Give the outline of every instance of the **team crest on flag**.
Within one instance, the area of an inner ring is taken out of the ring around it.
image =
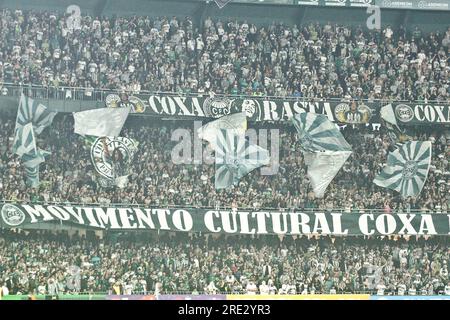
[[[114,185],[120,186],[124,186],[127,181],[129,166],[138,148],[138,142],[132,139],[124,137],[101,137],[94,140],[90,148],[91,160],[96,172],[100,175],[99,179],[99,183],[102,187],[106,187]]]
[[[409,196],[414,197],[419,195],[426,181],[431,161],[432,149],[431,141],[409,141],[388,155],[387,164],[378,176],[374,179],[374,183],[378,186],[391,189],[400,193],[404,198]]]
[[[236,134],[235,130],[225,129],[217,130],[215,145],[215,188],[218,189],[226,188],[232,185],[236,185],[240,179],[255,169],[269,164],[270,158],[267,150],[256,145],[250,144],[244,135]]]

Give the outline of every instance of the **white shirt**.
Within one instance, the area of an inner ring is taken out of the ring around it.
[[[386,288],[386,286],[382,284],[379,284],[377,287],[377,295],[384,295],[384,292]]]
[[[133,286],[130,284],[126,284],[124,288],[125,294],[127,295],[131,295],[132,293]]]
[[[269,293],[269,289],[268,285],[260,285],[259,288],[260,294],[263,295],[268,295]]]
[[[401,296],[399,295],[403,296],[405,292],[406,288],[406,286],[402,284],[403,285],[399,285],[398,288],[398,295]]]
[[[269,288],[269,294],[276,294],[277,288],[273,285],[268,286]]]
[[[385,34],[386,38],[390,39],[392,37],[393,33],[393,31],[389,28],[388,27],[385,31]]]
[[[255,283],[250,282],[250,283],[247,284],[246,291],[247,289],[247,294],[254,295],[257,293],[257,287]]]
[[[45,286],[41,285],[39,286],[38,287],[38,293],[41,294],[41,295],[46,293],[46,289]]]
[[[6,286],[2,286],[4,287],[1,287],[2,294],[0,296],[4,296],[9,295],[9,290]]]
[[[445,287],[444,291],[446,295],[450,295],[450,285],[449,285],[445,286]]]

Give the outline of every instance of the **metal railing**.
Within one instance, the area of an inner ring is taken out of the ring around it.
[[[116,93],[120,93],[121,89],[108,89],[64,86],[45,86],[37,84],[24,84],[4,83],[0,85],[0,94],[4,96],[18,97],[23,93],[31,98],[40,99],[74,100],[77,101],[104,101],[109,94]],[[295,96],[272,96],[268,95],[260,96],[255,96],[244,94],[239,94],[238,95],[213,93],[217,97],[235,97],[253,99],[257,98],[264,99],[281,99],[285,101],[293,101],[316,102],[320,101],[339,102],[343,101],[356,100],[364,102],[377,103],[384,103],[393,102],[393,100],[377,99],[372,99],[324,98],[299,97]],[[158,91],[140,90],[135,92],[127,91],[129,94],[144,95],[158,95],[190,97],[200,97],[209,96],[210,94],[205,92],[187,93]],[[407,100],[395,100],[395,102],[414,103],[450,103],[450,99],[445,101],[427,100],[417,100],[413,101]]]

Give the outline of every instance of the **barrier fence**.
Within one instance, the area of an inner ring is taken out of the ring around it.
[[[106,89],[82,87],[56,86],[47,86],[31,84],[25,85],[21,85],[10,83],[4,83],[0,85],[0,92],[2,96],[19,97],[23,93],[28,96],[35,99],[79,100],[86,101],[104,101],[107,96],[111,94],[118,94],[121,90],[111,89]],[[322,101],[339,102],[348,99],[332,98],[311,98],[292,96],[274,96],[266,95],[262,97],[243,94],[231,95],[233,94],[221,94],[215,93],[214,97],[238,97],[242,99],[251,99],[257,97],[267,99],[282,99],[286,101],[303,101],[307,102],[318,101]],[[144,95],[160,95],[178,97],[198,97],[209,96],[209,93],[201,92],[183,93],[158,91],[141,90],[133,92],[128,92],[129,94]],[[434,104],[450,103],[450,101],[440,101],[432,100],[418,101],[397,100],[394,102],[415,103],[427,103]],[[358,101],[367,102],[378,103],[382,104],[392,102],[388,100],[372,99],[357,99]]]
[[[131,113],[149,116],[166,117],[170,119],[205,118],[215,118],[239,112],[245,112],[248,121],[255,122],[272,121],[282,123],[288,121],[294,114],[309,112],[327,115],[330,121],[355,125],[379,124],[381,120],[380,111],[383,107],[391,108],[397,120],[404,125],[440,125],[445,126],[450,125],[450,101],[409,101],[375,100],[344,98],[335,98],[319,99],[294,96],[276,97],[269,96],[227,95],[203,93],[192,93],[154,92],[147,91],[129,92],[129,98],[116,90],[85,88],[51,87],[35,86],[31,85],[25,86],[6,84],[1,90],[1,94],[18,98],[23,93],[46,104],[58,112],[74,112],[96,108],[132,106]]]

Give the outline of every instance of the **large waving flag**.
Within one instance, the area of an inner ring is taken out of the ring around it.
[[[123,126],[131,110],[130,106],[125,108],[102,108],[73,113],[75,122],[74,127],[74,132],[83,136],[90,135],[100,137],[108,136],[109,137],[115,137],[119,136]]]
[[[351,151],[351,147],[347,142],[338,129],[325,115],[310,113],[302,113],[296,115],[292,118],[294,125],[298,131],[301,148],[305,151],[313,152],[324,151]]]
[[[324,196],[327,187],[337,174],[351,154],[351,151],[323,151],[321,152],[304,152],[305,163],[308,168],[308,176],[312,187],[316,197],[320,198]]]
[[[231,129],[221,129],[216,131],[215,142],[215,188],[220,189],[227,188],[238,183],[240,179],[255,169],[269,164],[270,160],[268,151],[256,145],[252,144],[241,134],[237,134],[235,130]]]
[[[130,173],[131,164],[138,149],[139,143],[133,139],[122,137],[102,137],[86,136],[83,137],[86,149],[90,150],[91,161],[95,170],[97,173],[97,181],[100,186],[106,188],[116,186],[120,188],[125,188],[128,182],[128,177]]]
[[[197,130],[199,138],[205,140],[209,142],[214,149],[215,147],[216,135],[219,130],[224,129],[231,131],[237,135],[245,135],[245,131],[247,130],[247,119],[245,113],[236,113],[231,115],[225,116],[213,121],[206,124]]]
[[[34,125],[30,122],[22,126],[22,125],[16,126],[15,136],[12,148],[13,153],[14,153],[21,157],[25,154],[36,154],[37,152],[36,142],[34,134],[33,126]]]
[[[45,157],[46,157],[51,154],[50,152],[43,150],[42,150],[38,148],[35,154],[26,154],[22,157],[23,165],[26,167],[30,168],[39,166],[41,163],[45,162]]]
[[[40,183],[39,176],[39,166],[35,167],[25,167],[25,173],[27,178],[28,184],[30,187],[34,188],[38,187],[39,183]]]
[[[316,197],[323,197],[326,189],[351,154],[351,147],[342,135],[337,127],[324,115],[309,113],[301,113],[292,118],[294,125],[298,132],[300,145],[308,168],[307,173]]]
[[[51,124],[56,113],[50,111],[43,105],[26,96],[22,93],[19,104],[16,120],[15,133],[12,151],[20,157],[23,163],[28,183],[32,187],[37,187],[39,184],[39,165],[45,161],[45,156],[51,153],[39,149],[37,147],[35,135],[39,135],[45,128]]]
[[[432,149],[431,141],[409,141],[388,155],[387,164],[378,176],[374,179],[374,183],[379,186],[397,191],[404,197],[410,196],[415,197],[419,195],[425,183],[428,173],[431,161]]]
[[[26,97],[22,92],[19,104],[18,112],[16,120],[16,129],[29,123],[32,123],[35,134],[38,135],[48,126],[51,124],[56,114],[56,112],[49,111],[45,106],[37,102],[29,97]]]
[[[45,157],[52,153],[42,150],[38,149],[36,154],[33,155],[25,154],[22,158],[28,183],[31,187],[36,188],[39,184],[39,169],[41,163],[45,162]]]

